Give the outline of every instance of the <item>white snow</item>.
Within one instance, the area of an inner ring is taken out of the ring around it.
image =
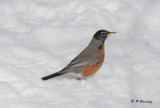
[[[5,108],[86,108],[160,108],[160,34],[160,0],[77,0],[0,0],[0,107]],[[94,75],[85,80],[79,81],[66,75],[42,82],[41,77],[55,72],[63,68],[87,46],[95,32],[101,29],[105,29],[110,31],[117,32],[117,34],[109,37],[105,42],[106,55],[105,62],[102,68]],[[152,103],[131,103],[131,99],[136,100],[152,101]]]

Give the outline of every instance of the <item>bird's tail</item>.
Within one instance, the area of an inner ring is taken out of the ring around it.
[[[59,76],[65,74],[63,71],[58,71],[60,72],[57,72],[53,74],[46,76],[40,79],[44,80],[47,80],[51,78]]]

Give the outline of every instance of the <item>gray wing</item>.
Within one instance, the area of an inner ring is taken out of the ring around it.
[[[95,49],[91,48],[93,49],[87,48],[87,51],[86,49],[84,50],[74,59],[63,69],[66,70],[70,70],[71,69],[72,70],[83,67],[86,67],[98,64],[102,61],[103,57],[103,55],[99,49]]]

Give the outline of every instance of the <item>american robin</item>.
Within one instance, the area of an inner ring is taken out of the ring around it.
[[[50,75],[43,77],[42,80],[47,80],[51,78],[59,76],[65,74],[69,73],[73,73],[78,74],[79,78],[77,79],[83,79],[90,75],[91,75],[98,71],[99,69],[102,65],[104,61],[105,54],[104,47],[104,43],[105,41],[108,37],[109,36],[116,33],[117,32],[110,32],[106,30],[98,30],[94,35],[91,41],[87,47],[75,58],[69,63],[66,67],[59,71]]]

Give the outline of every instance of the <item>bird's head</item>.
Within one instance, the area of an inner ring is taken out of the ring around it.
[[[110,32],[106,30],[101,30],[97,31],[94,35],[92,40],[89,45],[89,47],[99,47],[97,48],[101,49],[105,41],[108,37],[109,36],[116,33],[117,32]]]
[[[97,31],[94,35],[94,38],[103,42],[107,39],[107,37],[111,35],[117,33],[115,32],[110,32],[106,30],[101,30]]]

